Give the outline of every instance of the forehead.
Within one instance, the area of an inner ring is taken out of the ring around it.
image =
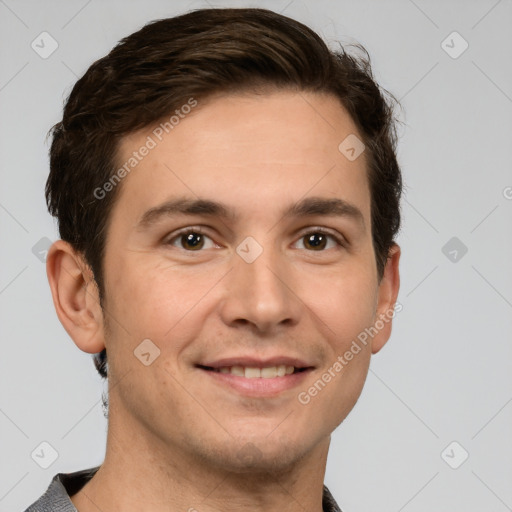
[[[361,138],[351,117],[334,96],[302,92],[281,91],[261,95],[249,94],[219,95],[202,102],[198,99],[197,106],[186,114],[175,116],[172,126],[159,123],[124,137],[119,148],[117,162],[122,167],[142,146],[152,146],[123,179],[122,188],[113,216],[122,213],[126,221],[134,225],[147,209],[173,197],[214,199],[231,206],[240,216],[269,215],[273,207],[280,211],[282,205],[295,202],[307,196],[337,197],[355,203],[369,222],[369,194],[366,171],[366,156],[364,152],[354,160],[350,160],[340,149],[340,144],[349,137]]]

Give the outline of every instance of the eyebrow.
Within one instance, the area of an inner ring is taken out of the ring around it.
[[[146,211],[140,218],[136,225],[136,230],[141,231],[147,229],[163,218],[171,217],[177,215],[203,215],[211,217],[217,217],[231,221],[236,221],[238,217],[235,211],[226,205],[216,201],[204,199],[192,199],[185,197],[179,197],[167,201]],[[342,199],[336,198],[308,197],[286,208],[282,213],[282,218],[300,218],[312,216],[333,216],[349,218],[359,223],[364,231],[366,228],[363,214],[358,207]]]

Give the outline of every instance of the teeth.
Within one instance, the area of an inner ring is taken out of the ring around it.
[[[231,368],[231,374],[233,374],[239,376],[245,376],[245,371],[243,367],[239,366],[234,366],[232,367]]]
[[[260,368],[256,368],[246,367],[245,370],[245,375],[243,375],[247,378],[254,378],[261,377],[261,370]]]
[[[269,367],[265,368],[262,368],[261,371],[261,377],[266,378],[273,378],[277,376],[277,367]]]
[[[294,366],[278,365],[280,366],[264,367],[264,368],[236,366],[228,367],[223,367],[213,370],[225,374],[231,373],[230,374],[247,378],[267,378],[282,377],[294,373]]]

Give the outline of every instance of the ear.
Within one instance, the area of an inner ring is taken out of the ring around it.
[[[81,255],[74,250],[70,244],[62,240],[56,240],[49,249],[46,261],[46,270],[56,312],[61,323],[78,348],[87,353],[97,353],[105,349],[103,315],[99,300],[99,292],[91,270]]]
[[[394,309],[398,294],[400,285],[399,268],[399,262],[401,250],[397,244],[393,244],[389,252],[383,276],[379,285],[376,315],[374,326],[378,331],[372,339],[372,353],[375,354],[381,349],[388,340],[391,334],[392,322],[394,315]]]

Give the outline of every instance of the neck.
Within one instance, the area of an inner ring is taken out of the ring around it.
[[[107,510],[166,512],[184,511],[193,512],[233,512],[241,510],[249,510],[255,512],[301,512],[305,511],[322,512],[323,483],[330,438],[323,439],[310,451],[286,467],[273,463],[243,472],[231,470],[223,464],[215,465],[209,460],[192,453],[178,443],[164,442],[152,434],[123,421],[118,423],[110,421],[105,460],[95,475],[71,500],[80,512]]]

